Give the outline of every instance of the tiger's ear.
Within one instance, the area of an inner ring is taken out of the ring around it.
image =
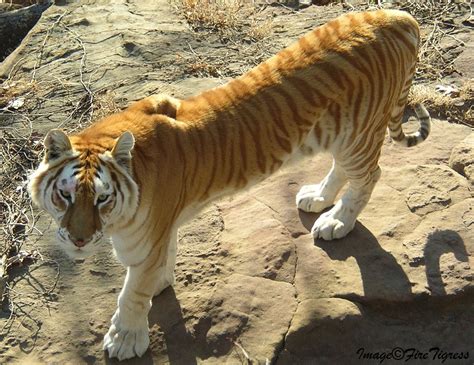
[[[69,137],[62,131],[58,129],[52,129],[47,133],[43,143],[46,149],[46,155],[45,157],[46,161],[53,160],[58,158],[71,151],[72,151],[72,146],[70,142]]]
[[[118,138],[112,150],[112,155],[117,163],[128,170],[130,170],[131,166],[131,161],[132,157],[131,152],[133,148],[135,143],[135,139],[132,133],[128,131],[126,131]]]

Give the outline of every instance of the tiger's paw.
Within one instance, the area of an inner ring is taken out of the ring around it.
[[[146,323],[128,328],[121,325],[120,320],[114,315],[111,326],[108,332],[104,337],[103,346],[103,350],[107,350],[110,358],[116,357],[120,360],[128,359],[136,356],[141,357],[146,351],[149,345],[148,325]]]
[[[322,211],[333,204],[333,200],[328,198],[324,196],[322,189],[321,184],[314,185],[306,185],[302,187],[296,196],[296,203],[298,208],[306,212],[311,212],[318,213]]]
[[[343,214],[337,214],[339,211],[335,207],[329,211],[324,213],[317,219],[312,228],[311,233],[315,239],[320,238],[325,240],[329,240],[338,239],[346,236],[353,228],[355,224],[355,219],[349,218],[344,219]]]

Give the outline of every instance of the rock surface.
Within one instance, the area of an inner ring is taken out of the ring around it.
[[[471,184],[474,184],[474,133],[471,133],[461,142],[453,149],[450,158],[449,162],[449,166],[454,170],[460,174],[464,176],[469,180]]]
[[[332,165],[327,156],[318,156],[285,169],[249,190],[215,203],[181,229],[176,272],[177,284],[154,299],[150,315],[151,345],[144,357],[123,362],[127,364],[232,364],[249,363],[304,364],[331,364],[376,363],[367,357],[372,353],[397,355],[396,348],[415,349],[432,357],[446,353],[469,353],[470,357],[444,363],[472,364],[474,353],[473,260],[474,244],[474,201],[470,169],[474,156],[472,145],[474,133],[467,127],[436,120],[428,141],[409,150],[386,141],[381,157],[382,177],[353,232],[343,239],[330,242],[312,239],[309,230],[318,215],[297,212],[294,197],[300,186],[321,180]],[[1,65],[0,72],[20,79],[36,79],[35,93],[27,94],[24,109],[37,132],[60,125],[78,129],[96,115],[92,107],[109,96],[120,106],[155,92],[166,92],[182,97],[222,83],[225,78],[194,78],[182,72],[194,54],[210,53],[230,58],[224,76],[229,77],[251,64],[240,54],[241,45],[236,50],[195,35],[165,1],[83,1],[50,7],[18,52]],[[37,242],[28,243],[42,252],[45,260],[16,271],[10,287],[23,295],[14,297],[19,318],[1,331],[0,363],[117,363],[101,351],[101,342],[109,323],[124,276],[124,270],[114,258],[106,241],[98,255],[74,264],[53,243],[55,229],[44,216],[39,226],[45,235]],[[310,7],[297,14],[285,9],[275,9],[275,32],[267,49],[274,51],[324,20],[318,7]],[[19,113],[2,117],[2,124],[24,129]],[[332,17],[343,8],[333,5],[323,16]],[[441,363],[442,357],[431,361],[409,363]],[[404,129],[416,128],[416,123],[408,123]],[[5,313],[1,320],[10,324]]]

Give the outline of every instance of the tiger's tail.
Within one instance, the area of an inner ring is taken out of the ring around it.
[[[405,134],[402,127],[404,113],[415,72],[415,65],[413,65],[407,77],[403,88],[397,102],[392,111],[390,120],[388,124],[389,134],[392,139],[398,143],[406,147],[412,147],[417,145],[424,141],[429,136],[431,125],[431,118],[429,113],[425,107],[420,103],[414,104],[414,110],[420,126],[417,132]]]
[[[419,123],[420,123],[420,128],[416,132],[409,134],[404,134],[402,127],[402,120],[400,117],[397,121],[393,120],[389,123],[389,133],[391,138],[398,143],[406,147],[410,147],[415,146],[419,144],[425,140],[428,136],[430,132],[431,124],[431,118],[427,110],[423,104],[414,104],[414,110]]]

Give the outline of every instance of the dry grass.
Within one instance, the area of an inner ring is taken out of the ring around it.
[[[460,46],[464,43],[456,38],[455,31],[459,29],[460,25],[454,22],[454,17],[469,17],[471,12],[470,7],[467,1],[430,0],[424,1],[410,0],[408,1],[398,1],[398,8],[407,11],[417,19],[421,26],[421,44],[419,52],[419,57],[417,78],[425,80],[440,80],[444,77],[452,74],[456,72],[454,64],[455,56],[446,51],[442,46],[442,41],[448,37],[454,39]]]
[[[0,235],[1,239],[0,252],[0,302],[8,288],[9,267],[17,263],[13,258],[21,256],[33,256],[22,248],[23,244],[29,239],[35,236],[39,237],[41,234],[36,227],[39,214],[33,211],[31,201],[25,183],[30,169],[37,164],[42,146],[39,142],[40,137],[32,132],[30,120],[28,120],[25,127],[29,129],[30,133],[22,136],[18,132],[21,128],[0,131],[0,158],[1,164],[0,187],[0,224],[2,228]]]
[[[449,94],[444,94],[433,87],[429,85],[414,85],[410,91],[409,100],[409,106],[418,103],[422,103],[430,110],[430,115],[448,119],[449,121],[464,124],[474,128],[474,80],[469,80],[453,93]]]
[[[207,36],[212,35],[213,42],[217,40],[224,44],[231,44],[231,49],[224,55],[213,47],[200,47],[195,52],[188,43],[189,51],[177,55],[177,75],[190,75],[198,77],[215,77],[222,78],[240,75],[250,67],[254,66],[270,56],[269,47],[266,46],[273,29],[273,18],[272,13],[250,1],[246,0],[169,0],[177,13],[186,20],[195,37],[204,41],[204,45],[208,40]],[[236,70],[236,65],[241,65],[240,69]]]
[[[105,91],[96,92],[94,95],[94,105],[92,109],[92,113],[91,120],[95,121],[101,119],[114,113],[118,113],[121,109],[116,101],[116,96],[114,92],[109,90],[103,90]]]
[[[223,40],[236,40],[249,39],[252,41],[258,41],[268,36],[271,32],[272,26],[272,22],[270,18],[263,16],[260,12],[261,8],[249,1],[235,0],[231,1],[193,0],[171,0],[172,4],[178,13],[185,18],[191,29],[196,32],[209,32],[218,33]]]
[[[267,37],[271,33],[273,25],[273,20],[271,19],[257,20],[253,19],[252,18],[250,27],[247,33],[247,34],[251,40],[255,41],[259,41]]]
[[[185,66],[186,68],[185,72],[189,74],[194,75],[200,77],[220,77],[221,75],[218,68],[216,66],[209,63],[204,60],[198,59],[190,63]]]
[[[21,97],[25,98],[30,94],[36,92],[38,86],[36,82],[32,82],[23,80],[17,81],[12,81],[8,80],[0,85],[0,109],[5,108],[10,104],[16,99]]]
[[[229,28],[234,28],[238,25],[240,16],[243,6],[240,2],[215,2],[207,0],[180,0],[175,2],[175,6],[179,10],[193,30],[205,30],[218,31]]]
[[[422,24],[427,23],[442,22],[446,19],[451,19],[454,14],[458,12],[464,12],[469,13],[470,9],[469,2],[460,0],[455,1],[449,0],[427,0],[423,1],[415,0],[404,0],[396,2],[401,10],[404,10],[415,16],[418,21]],[[450,20],[446,25],[453,25]]]

